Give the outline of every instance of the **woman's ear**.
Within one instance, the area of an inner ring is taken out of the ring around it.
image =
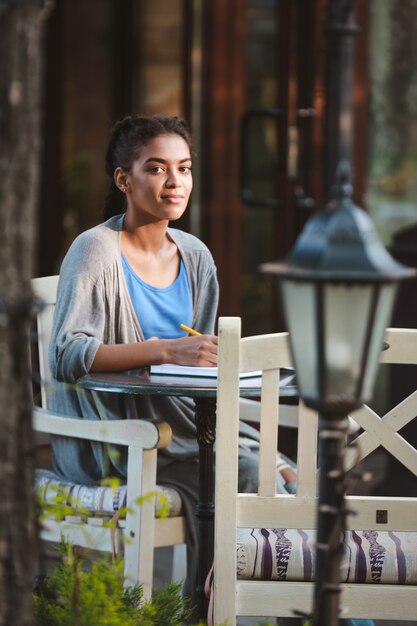
[[[124,193],[128,192],[129,190],[129,184],[127,178],[127,174],[121,167],[117,167],[115,170],[114,175],[114,181],[117,187]]]

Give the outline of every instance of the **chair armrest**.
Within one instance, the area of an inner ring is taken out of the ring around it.
[[[260,403],[259,401],[246,398],[240,398],[240,420],[247,422],[260,423]],[[298,428],[298,405],[293,405],[279,404],[279,425],[294,428]]]
[[[131,420],[125,419],[104,421],[83,419],[76,417],[66,417],[38,407],[34,407],[32,423],[34,431],[75,438],[79,438],[102,442],[148,449],[165,447],[171,442],[172,434],[170,426],[165,422],[157,423],[145,420]]]

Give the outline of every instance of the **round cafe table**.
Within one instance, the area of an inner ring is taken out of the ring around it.
[[[216,426],[216,407],[217,379],[192,377],[159,375],[151,374],[145,369],[132,371],[112,373],[94,373],[86,375],[78,380],[77,384],[84,389],[135,395],[151,395],[186,396],[194,399],[195,405],[196,436],[199,448],[199,489],[196,513],[199,524],[199,563],[198,580],[199,616],[204,620],[207,614],[207,602],[204,596],[204,582],[213,560],[214,542],[214,449]],[[255,398],[260,395],[260,378],[248,378],[241,382],[241,397]],[[294,385],[289,384],[280,387],[280,399],[289,402],[297,398],[297,391]]]

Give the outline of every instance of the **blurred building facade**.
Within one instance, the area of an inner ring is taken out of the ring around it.
[[[194,134],[194,189],[188,212],[176,226],[192,231],[207,243],[215,256],[221,288],[220,315],[242,315],[244,334],[282,330],[274,286],[269,277],[259,274],[258,267],[262,262],[283,257],[292,246],[305,221],[327,201],[330,192],[332,143],[328,123],[329,7],[333,0],[55,0],[55,8],[47,29],[44,107],[44,150],[39,228],[38,276],[55,273],[69,244],[78,233],[99,222],[105,193],[104,154],[110,126],[120,117],[131,112],[172,114],[187,117]],[[352,162],[356,203],[369,211],[384,242],[394,251],[404,232],[416,233],[417,209],[417,0],[357,0],[353,100],[354,125]],[[417,244],[411,235],[411,246],[415,252]]]

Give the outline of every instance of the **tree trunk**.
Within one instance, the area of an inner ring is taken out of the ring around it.
[[[32,475],[33,437],[31,427],[31,392],[27,338],[31,305],[30,280],[33,275],[33,266],[40,162],[41,116],[42,37],[46,18],[53,4],[47,0],[0,0],[0,268],[0,526],[0,626],[26,626],[33,623],[31,596],[35,561]]]

